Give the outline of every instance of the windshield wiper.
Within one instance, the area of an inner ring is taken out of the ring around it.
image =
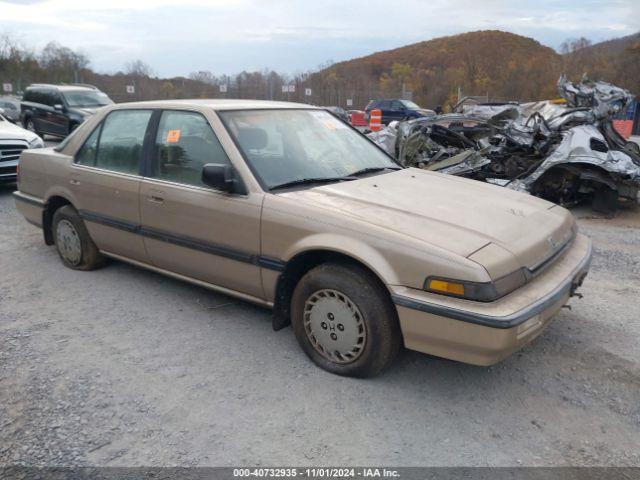
[[[342,177],[331,177],[309,178],[298,179],[273,186],[269,188],[270,191],[273,190],[285,188],[302,185],[317,184],[337,182],[345,181],[350,180],[355,180],[356,178],[350,175]]]
[[[373,173],[385,170],[392,170],[396,171],[402,169],[399,167],[368,167],[349,174],[347,177],[357,177],[364,174]]]

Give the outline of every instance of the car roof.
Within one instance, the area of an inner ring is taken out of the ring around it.
[[[214,110],[244,110],[267,109],[321,109],[315,106],[301,103],[260,100],[230,99],[180,99],[178,100],[160,100],[133,102],[116,104],[111,107],[113,109],[126,109],[146,107],[159,108],[192,107],[208,107]]]
[[[43,84],[32,84],[27,87],[27,89],[33,89],[42,88],[55,89],[61,91],[97,91],[97,88],[88,86],[80,85],[65,85]]]

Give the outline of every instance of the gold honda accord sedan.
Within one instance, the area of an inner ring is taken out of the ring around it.
[[[25,150],[20,159],[16,206],[28,221],[42,228],[46,245],[55,245],[64,265],[81,271],[103,266],[108,256],[271,308],[275,330],[291,324],[302,349],[320,367],[335,374],[364,377],[374,375],[390,363],[401,347],[477,365],[489,365],[500,361],[539,335],[586,277],[591,255],[591,241],[577,232],[575,220],[566,209],[535,197],[476,181],[401,166],[361,134],[324,110],[303,104],[234,100],[187,100],[118,104],[102,109],[54,149]]]

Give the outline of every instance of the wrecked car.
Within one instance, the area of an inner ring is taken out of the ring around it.
[[[368,136],[404,165],[472,178],[540,196],[566,206],[590,199],[595,210],[614,212],[619,199],[637,201],[640,184],[640,149],[637,144],[625,140],[613,128],[612,117],[635,98],[626,90],[604,82],[592,82],[585,77],[577,86],[561,76],[558,82],[558,89],[563,101],[474,105],[462,107],[464,111],[393,124]]]

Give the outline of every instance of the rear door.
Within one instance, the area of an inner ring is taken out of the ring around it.
[[[399,121],[403,119],[406,113],[405,108],[401,102],[397,100],[391,101],[390,121],[395,120]]]
[[[49,88],[45,88],[40,91],[39,96],[41,100],[37,108],[36,125],[40,132],[49,134],[60,135],[54,125],[54,106],[57,92]]]
[[[382,123],[386,125],[387,124],[394,119],[393,116],[393,112],[391,108],[391,100],[382,100],[379,104],[378,108],[381,110],[382,116]]]
[[[55,90],[51,93],[51,109],[48,116],[48,119],[50,123],[51,133],[55,135],[64,136],[68,135],[68,124],[69,126],[67,108],[60,92]]]
[[[36,119],[36,126],[40,132],[60,136],[66,136],[67,132],[67,118],[60,93],[54,89],[47,88],[40,91],[41,103],[37,106],[38,112]],[[60,109],[55,108],[56,104]]]
[[[259,298],[264,298],[257,260],[260,247],[260,219],[262,196],[254,194],[246,195],[229,194],[209,188],[201,182],[202,167],[209,162],[232,165],[207,119],[199,111],[165,110],[159,119],[149,157],[148,170],[141,185],[140,196],[142,231],[146,248],[152,263],[160,268]]]
[[[139,195],[141,180],[141,159],[152,110],[113,110],[92,133],[77,154],[69,183],[76,197],[76,205],[87,226],[92,238],[100,250],[143,262],[148,262],[143,240],[139,234],[140,224]]]

